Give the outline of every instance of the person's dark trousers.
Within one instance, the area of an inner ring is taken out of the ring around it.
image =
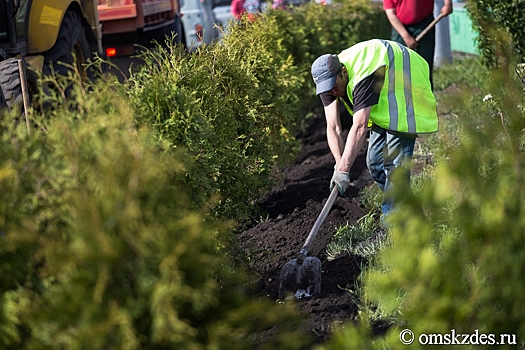
[[[420,40],[418,46],[415,50],[417,53],[425,59],[429,66],[430,77],[429,75],[432,88],[433,90],[433,66],[435,47],[435,26]],[[416,24],[409,26],[404,26],[407,30],[412,36],[417,37],[434,19],[433,13],[426,18],[422,21]],[[391,40],[406,45],[403,39],[395,29],[392,29],[392,36]]]

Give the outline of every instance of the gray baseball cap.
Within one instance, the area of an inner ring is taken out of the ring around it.
[[[311,68],[311,72],[314,81],[316,85],[316,95],[326,92],[330,90],[335,86],[336,82],[337,74],[342,67],[337,55],[331,54],[326,54],[317,58],[313,63]]]

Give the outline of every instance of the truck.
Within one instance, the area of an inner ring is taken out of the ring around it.
[[[102,36],[95,0],[0,0],[0,108],[5,107],[11,109],[23,103],[24,109],[29,106],[31,93],[36,91],[36,71],[45,74],[67,74],[71,67],[75,67],[84,80],[93,77],[94,72],[87,68],[86,64],[96,52],[102,55]]]
[[[98,0],[98,15],[102,30],[102,41],[106,56],[110,57],[126,55],[130,55],[135,52],[136,44],[148,47],[153,39],[162,44],[166,35],[171,35],[172,32],[176,33],[175,41],[180,43],[182,35],[182,29],[180,9],[181,5],[179,0]]]
[[[180,41],[182,29],[179,0],[0,0],[0,108],[5,107],[11,109],[23,103],[24,111],[30,105],[31,97],[36,91],[36,73],[66,75],[73,64],[84,80],[95,78],[93,68],[89,68],[86,64],[96,54],[104,58],[119,55],[129,55],[133,53],[135,44],[147,45],[153,38],[162,43],[165,36],[174,31]]]

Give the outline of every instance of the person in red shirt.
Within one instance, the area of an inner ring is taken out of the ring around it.
[[[246,12],[244,8],[244,4],[245,0],[233,0],[231,3],[230,7],[230,11],[236,20],[238,20],[241,18],[242,14]]]
[[[386,13],[388,19],[392,26],[392,33],[391,40],[398,42],[419,53],[425,59],[429,66],[430,80],[433,87],[433,65],[435,46],[435,28],[430,31],[417,43],[415,39],[434,19],[433,12],[434,4],[434,0],[383,0],[383,7]],[[444,5],[440,11],[445,17],[451,14],[453,10],[451,0],[444,0]]]

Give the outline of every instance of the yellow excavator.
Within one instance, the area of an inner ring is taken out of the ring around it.
[[[53,71],[59,74],[67,74],[68,66],[75,66],[85,80],[93,76],[93,72],[86,68],[85,64],[97,51],[102,57],[102,32],[98,17],[96,1],[84,0],[0,0],[0,108],[5,107],[11,109],[18,105],[23,105],[26,109],[30,99],[31,90],[35,88],[36,78],[35,71],[49,74]]]

